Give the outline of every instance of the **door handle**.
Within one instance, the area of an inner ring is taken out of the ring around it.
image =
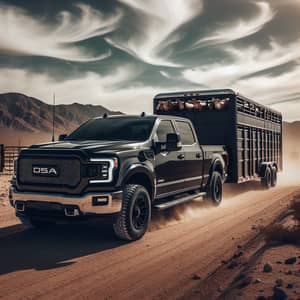
[[[186,156],[182,153],[181,153],[176,157],[179,159],[184,159],[185,157]]]
[[[201,158],[201,153],[197,152],[199,153],[196,153],[196,158]]]

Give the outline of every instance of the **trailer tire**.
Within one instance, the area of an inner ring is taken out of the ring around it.
[[[222,178],[220,173],[216,171],[215,170],[212,174],[208,187],[207,192],[207,198],[212,201],[212,203],[216,206],[220,205],[220,204],[222,201],[222,193],[223,189],[222,182]]]
[[[151,202],[150,197],[148,192],[142,185],[134,184],[128,184],[124,186],[123,195],[123,199],[121,212],[120,212],[116,222],[113,226],[114,231],[116,236],[121,239],[129,241],[139,240],[144,235],[148,228],[150,222],[151,216]]]
[[[271,169],[271,176],[272,174],[271,179],[271,186],[274,187],[277,185],[277,169],[274,165]]]
[[[267,167],[265,171],[264,177],[261,178],[261,183],[264,188],[269,189],[271,187],[272,179],[272,172],[270,167]]]

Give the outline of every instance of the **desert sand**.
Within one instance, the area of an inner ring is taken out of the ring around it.
[[[3,228],[6,228],[13,225],[20,224],[19,220],[15,217],[15,213],[13,208],[10,205],[8,199],[8,194],[9,184],[11,177],[9,176],[1,175],[0,178],[0,231],[2,227]]]
[[[270,224],[282,211],[286,211],[291,200],[299,191],[300,185],[296,175],[289,172],[288,176],[280,176],[278,188],[267,191],[260,190],[259,185],[249,184],[236,188],[226,187],[224,203],[219,207],[212,207],[201,200],[178,207],[170,211],[154,215],[150,230],[142,240],[131,243],[125,243],[116,239],[109,226],[75,225],[62,225],[45,232],[29,228],[1,237],[0,258],[0,290],[2,299],[22,299],[26,298],[59,299],[206,299],[214,299],[221,297],[241,270],[244,263],[240,262],[232,269],[227,267],[237,250],[243,249],[243,260],[257,247],[248,242],[259,236],[259,226]],[[0,212],[2,228],[17,223],[7,199],[7,186],[8,178],[0,177],[2,191]],[[243,290],[229,292],[237,299],[253,299],[252,283]],[[252,278],[261,278],[266,281],[255,287],[258,296],[261,289],[270,295],[272,287],[267,284],[268,280],[256,273]],[[273,283],[277,276],[277,272],[271,272],[269,281]],[[299,283],[294,283],[294,290],[299,292]],[[259,264],[256,271],[261,273]]]

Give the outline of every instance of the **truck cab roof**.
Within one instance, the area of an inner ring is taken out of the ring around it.
[[[107,115],[106,118],[128,118],[145,119],[153,119],[170,120],[175,120],[190,121],[186,118],[170,115],[154,115],[156,114],[147,115],[147,114],[143,116],[139,115]],[[99,116],[94,118],[95,119],[103,118],[103,116]]]

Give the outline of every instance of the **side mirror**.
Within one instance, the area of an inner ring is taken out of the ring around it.
[[[64,141],[67,136],[67,134],[60,134],[58,138],[59,141]]]
[[[182,147],[180,136],[179,134],[175,133],[170,133],[168,134],[167,135],[166,146],[166,150],[169,151],[177,151],[181,149]]]

